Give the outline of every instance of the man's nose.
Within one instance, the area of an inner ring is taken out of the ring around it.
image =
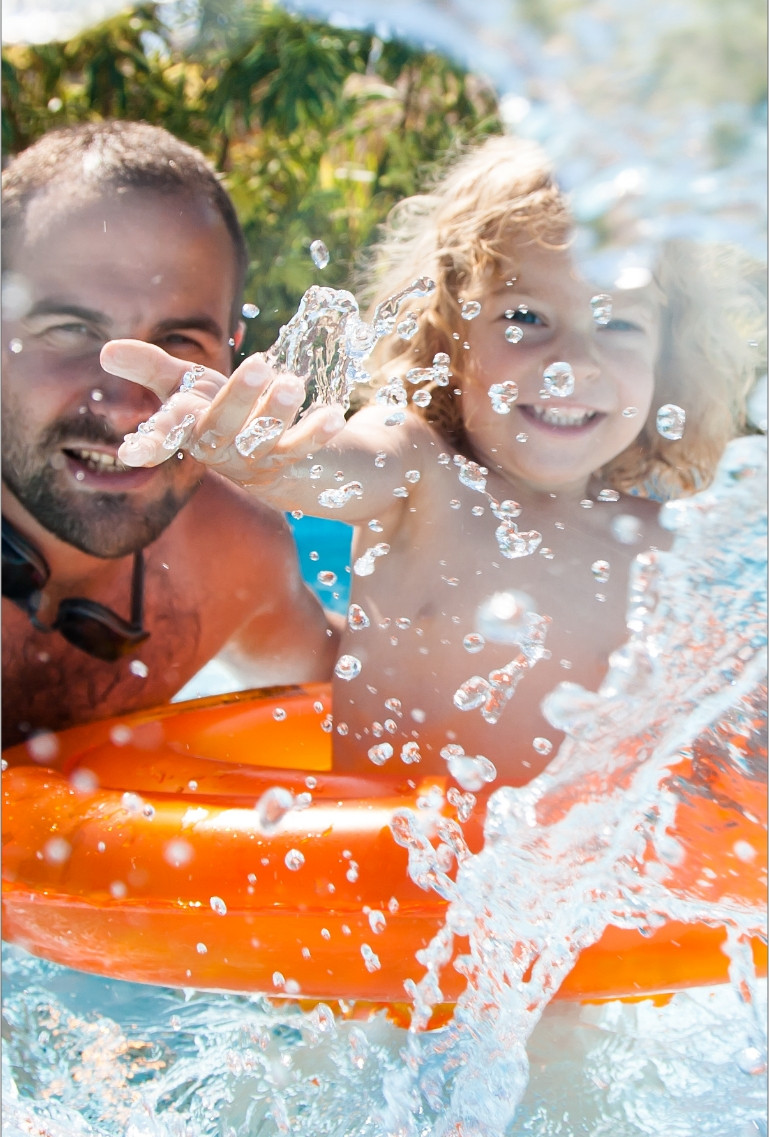
[[[93,386],[89,393],[90,410],[96,414],[104,414],[118,429],[125,425],[126,432],[133,431],[138,423],[158,410],[161,402],[155,394],[140,385],[110,374],[99,367]]]

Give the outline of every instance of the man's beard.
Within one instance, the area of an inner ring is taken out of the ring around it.
[[[199,485],[199,481],[179,488],[168,486],[160,498],[149,502],[136,502],[130,493],[78,493],[66,485],[47,455],[62,453],[57,444],[76,437],[79,447],[87,447],[89,442],[118,446],[123,439],[113,435],[104,419],[85,415],[73,421],[59,421],[51,425],[37,446],[31,448],[20,443],[11,423],[6,418],[2,450],[2,480],[30,515],[56,537],[88,554],[108,559],[122,557],[147,546],[159,537],[187,502]]]

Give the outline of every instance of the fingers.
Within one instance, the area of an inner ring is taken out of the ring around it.
[[[156,466],[181,449],[188,449],[192,456],[241,483],[254,483],[280,465],[304,460],[309,449],[327,443],[344,425],[343,411],[335,406],[314,409],[294,424],[305,397],[304,384],[294,375],[277,373],[258,355],[245,360],[229,379],[210,369],[180,361],[155,346],[135,341],[112,341],[102,350],[102,365],[106,370],[147,387],[165,402],[134,434],[127,435],[117,454],[127,466]]]

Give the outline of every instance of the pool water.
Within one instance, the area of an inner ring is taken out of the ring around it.
[[[388,1076],[399,1068],[407,1034],[379,1014],[367,1022],[339,1021],[323,1011],[273,1006],[260,997],[175,990],[97,978],[47,963],[6,944],[4,948],[3,1134],[7,1137],[86,1137],[240,1137],[289,1133],[298,1137],[388,1137],[381,1123],[387,1104]],[[755,1042],[755,1021],[766,1017],[766,983],[762,983],[756,1008],[747,1008],[728,985],[679,993],[667,1003],[550,1004],[529,1042],[530,1081],[508,1137],[563,1135],[593,1137],[759,1137],[766,1134],[766,1078]],[[443,1108],[439,1075],[427,1064],[422,1073],[422,1104],[415,1117],[416,1134],[429,1135]],[[437,1054],[450,1027],[432,1033]]]

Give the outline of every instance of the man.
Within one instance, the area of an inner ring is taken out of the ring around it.
[[[51,132],[11,162],[3,177],[3,420],[2,424],[3,532],[3,746],[27,739],[32,756],[41,749],[37,734],[167,701],[211,658],[222,652],[236,661],[248,685],[319,680],[329,677],[336,644],[322,609],[301,578],[290,531],[282,515],[256,503],[182,453],[156,470],[130,470],[115,458],[124,434],[149,419],[159,403],[136,385],[105,374],[98,353],[108,339],[130,337],[157,344],[192,364],[187,382],[195,382],[196,364],[228,371],[243,333],[239,314],[248,253],[232,204],[203,156],[158,127],[114,121]]]

